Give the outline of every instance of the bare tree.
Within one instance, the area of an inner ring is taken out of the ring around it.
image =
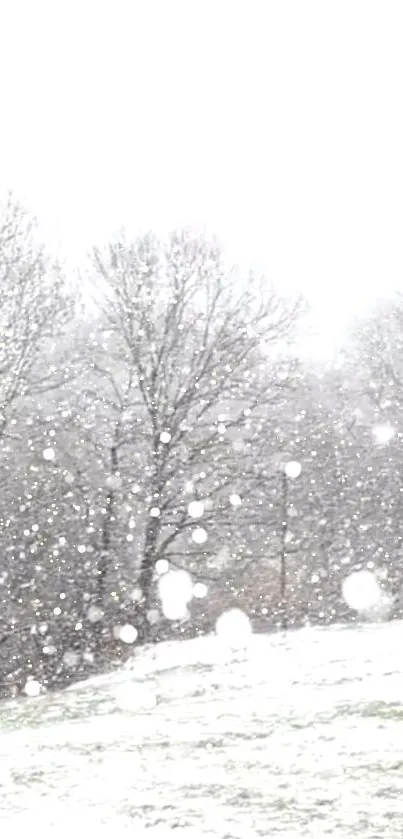
[[[73,333],[67,336],[67,328],[74,315],[73,298],[57,265],[51,262],[38,242],[35,223],[17,202],[10,196],[0,212],[0,333],[0,478],[2,490],[2,499],[0,519],[0,538],[2,545],[1,573],[6,573],[7,560],[4,550],[14,550],[9,538],[12,530],[21,530],[21,524],[14,520],[15,513],[22,501],[18,496],[17,483],[25,471],[27,406],[29,399],[45,397],[48,392],[57,389],[72,377],[71,350],[74,344]],[[21,567],[21,562],[13,571],[15,579]],[[7,628],[3,636],[7,636]]]
[[[72,296],[67,293],[65,282],[58,267],[48,260],[43,249],[36,241],[36,231],[34,222],[16,201],[10,196],[0,215],[0,284],[1,290],[0,313],[0,327],[2,339],[0,343],[0,405],[1,419],[0,432],[4,433],[11,408],[17,400],[28,393],[45,391],[60,385],[71,375],[68,366],[64,367],[65,358],[61,350],[64,328],[73,315]],[[44,364],[41,356],[45,351],[52,360]],[[60,346],[55,358],[54,351],[56,341]]]
[[[272,375],[278,365],[273,348],[293,336],[301,302],[283,300],[267,285],[250,276],[246,283],[225,268],[219,246],[187,231],[174,233],[166,245],[148,236],[131,243],[121,239],[102,252],[93,253],[98,296],[103,292],[103,311],[109,340],[119,351],[120,364],[114,366],[121,376],[123,359],[131,385],[132,426],[124,431],[120,425],[120,446],[135,434],[137,465],[141,472],[141,492],[137,499],[143,515],[143,535],[140,550],[139,586],[143,594],[143,611],[149,608],[156,561],[164,557],[172,563],[205,559],[216,550],[224,529],[231,531],[236,516],[228,498],[240,486],[245,497],[262,484],[263,465],[252,464],[247,449],[258,443],[267,421],[267,409],[278,400],[279,383]],[[192,499],[203,504],[203,529],[189,512]]]

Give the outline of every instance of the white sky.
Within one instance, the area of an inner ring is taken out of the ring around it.
[[[364,0],[260,0],[77,0],[2,0],[0,7],[0,191],[9,187],[38,215],[48,239],[77,263],[93,243],[102,241],[123,224],[134,233],[150,226],[162,231],[179,224],[202,224],[219,236],[234,258],[263,265],[271,280],[283,287],[301,287],[311,301],[327,335],[337,331],[346,316],[376,295],[403,284],[403,2]]]

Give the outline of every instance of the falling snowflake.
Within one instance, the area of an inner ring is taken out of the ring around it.
[[[211,564],[213,568],[221,569],[226,568],[231,562],[231,554],[229,549],[227,545],[223,545],[214,557]]]
[[[41,691],[41,686],[39,682],[33,679],[28,679],[23,689],[26,696],[31,697],[36,697],[40,695]]]
[[[86,650],[83,654],[83,660],[89,663],[93,663],[94,659],[94,654],[92,651],[88,650]]]
[[[220,639],[233,646],[237,646],[245,644],[252,633],[252,629],[250,621],[247,615],[241,610],[237,608],[233,608],[223,612],[216,622],[216,633]]]
[[[137,602],[141,601],[143,595],[142,592],[141,588],[137,587],[135,587],[131,592],[129,596],[130,598],[133,602]]]
[[[53,448],[49,447],[43,450],[43,458],[48,461],[51,461],[55,459],[55,451]]]
[[[158,609],[154,608],[153,609],[149,609],[146,614],[147,620],[150,625],[154,625],[157,624],[160,618],[160,614]]]
[[[193,588],[191,575],[186,570],[170,571],[159,578],[158,586],[159,594],[161,601],[163,614],[169,620],[181,620],[188,617],[188,611],[187,606],[192,598]]]
[[[206,530],[204,528],[198,527],[192,533],[192,540],[197,544],[202,544],[206,542],[208,537]]]
[[[160,440],[163,444],[167,444],[170,442],[171,438],[171,434],[167,431],[163,431],[160,435]]]
[[[159,559],[155,564],[155,569],[157,574],[160,575],[167,573],[169,570],[169,564],[168,560],[164,559]]]
[[[298,478],[301,473],[302,468],[300,463],[296,461],[290,461],[285,464],[284,471],[288,478]]]
[[[44,655],[49,655],[51,656],[56,654],[57,652],[57,650],[55,646],[51,645],[44,645],[42,649]]]
[[[80,658],[79,653],[73,650],[69,650],[64,653],[63,658],[63,662],[67,668],[74,668],[79,664]]]
[[[203,516],[204,510],[204,505],[202,501],[196,500],[189,503],[188,508],[188,513],[191,518],[199,518]]]
[[[92,623],[95,623],[103,619],[103,612],[101,608],[94,605],[95,606],[91,606],[88,610],[87,615],[88,620]]]
[[[208,588],[207,587],[204,583],[198,582],[193,587],[192,594],[193,592],[193,597],[197,598],[198,599],[202,599],[206,596],[208,592]]]
[[[111,489],[116,490],[120,489],[122,485],[122,479],[119,475],[115,474],[108,476],[106,482],[107,486]]]
[[[345,602],[353,609],[358,612],[366,612],[372,610],[380,604],[383,596],[383,592],[375,575],[371,571],[365,570],[353,572],[343,580],[342,587],[342,591]]]
[[[231,494],[229,498],[230,504],[235,507],[241,505],[242,501],[241,497],[237,494]]]
[[[155,506],[150,509],[150,516],[156,518],[158,518],[160,515],[160,508],[157,506]]]
[[[372,434],[376,442],[381,445],[386,444],[394,437],[395,431],[392,426],[385,424],[375,426],[372,430]]]
[[[138,632],[136,628],[132,625],[128,623],[120,626],[115,626],[113,629],[113,634],[116,639],[121,641],[126,644],[133,644],[136,640],[138,636]]]
[[[178,621],[182,622],[187,620],[191,617],[187,606],[182,600],[172,600],[167,600],[162,603],[162,610],[165,618],[170,621]]]

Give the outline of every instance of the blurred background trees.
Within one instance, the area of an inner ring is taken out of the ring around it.
[[[400,419],[403,379],[401,346],[402,297],[382,302],[359,323],[353,323],[344,358],[330,366],[299,359],[299,342],[306,308],[303,301],[279,295],[266,281],[229,270],[218,245],[188,230],[177,231],[165,242],[148,235],[132,242],[123,236],[93,253],[85,294],[93,296],[90,309],[36,241],[35,225],[11,198],[0,220],[1,333],[0,356],[0,677],[2,694],[20,690],[31,673],[44,685],[61,684],[86,672],[110,665],[132,650],[131,642],[211,630],[222,611],[234,605],[244,608],[258,631],[354,617],[341,598],[341,582],[352,569],[373,568],[394,596],[394,615],[401,614],[401,567],[402,433]],[[157,586],[162,576],[176,569],[190,573],[194,594],[184,614],[164,608]]]

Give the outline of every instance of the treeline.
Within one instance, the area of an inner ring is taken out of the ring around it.
[[[12,199],[4,209],[0,227],[1,330],[0,357],[0,476],[0,677],[2,695],[21,691],[31,676],[43,687],[59,684],[111,665],[132,651],[135,634],[138,642],[211,630],[218,615],[231,605],[241,606],[259,630],[353,617],[341,599],[340,584],[349,570],[371,566],[394,597],[394,614],[401,614],[400,509],[403,490],[400,415],[403,375],[399,342],[403,303],[400,296],[379,306],[363,323],[353,325],[345,357],[329,369],[309,367],[298,358],[298,343],[306,310],[305,301],[281,297],[266,281],[227,270],[219,245],[187,230],[174,232],[165,242],[149,236],[133,241],[120,237],[93,254],[85,285],[78,291],[37,244],[35,227]],[[185,619],[175,620],[162,610],[155,582],[166,569],[186,569],[199,586]]]

